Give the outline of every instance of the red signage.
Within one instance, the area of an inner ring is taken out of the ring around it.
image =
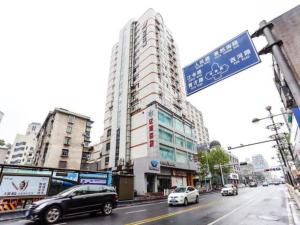
[[[148,116],[152,116],[148,119],[148,130],[149,138],[148,136],[149,140],[149,147],[154,147],[154,129],[153,118],[150,118],[153,116],[153,112],[150,111],[148,115]]]

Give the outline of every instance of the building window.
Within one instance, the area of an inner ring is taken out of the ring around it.
[[[174,149],[172,148],[170,148],[166,146],[160,146],[160,152],[161,160],[174,161],[175,157],[174,156]]]
[[[187,163],[187,154],[184,152],[180,151],[176,151],[176,162],[183,163]]]
[[[68,149],[62,149],[62,151],[61,156],[64,157],[68,157],[69,151]]]
[[[107,143],[106,146],[106,151],[109,151],[110,149],[110,143]]]
[[[108,165],[109,163],[109,157],[105,157],[105,165]]]
[[[186,142],[187,149],[192,150],[193,150],[193,142],[188,140]]]
[[[169,115],[161,111],[159,111],[158,114],[158,118],[160,123],[168,126],[172,127],[173,122],[172,121],[172,117]]]
[[[67,168],[67,161],[64,161],[60,160],[59,163],[58,167],[61,168]]]
[[[67,133],[71,134],[72,132],[72,126],[68,125],[66,131]]]
[[[184,126],[185,128],[185,134],[189,135],[187,136],[192,136],[192,130],[190,126],[186,125]]]
[[[107,137],[110,137],[111,135],[111,129],[108,129],[107,132]]]
[[[175,138],[175,143],[176,145],[184,148],[185,146],[185,141],[183,137],[178,135],[176,135]]]
[[[69,115],[68,120],[69,123],[74,123],[75,119],[75,116],[71,115]]]
[[[159,129],[159,138],[162,140],[172,143],[173,141],[173,135],[172,133],[167,131],[167,130],[160,128]]]
[[[69,137],[65,137],[64,141],[64,145],[70,145],[71,138]]]
[[[183,123],[179,120],[175,118],[174,121],[175,129],[178,131],[183,133],[184,132],[184,128]]]

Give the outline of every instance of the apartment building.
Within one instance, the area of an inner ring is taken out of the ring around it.
[[[194,132],[197,144],[200,145],[204,145],[202,144],[209,145],[209,136],[208,129],[204,126],[204,122],[202,112],[199,110],[193,105],[190,102],[186,101],[186,109],[188,118],[190,118],[193,123],[194,127]]]
[[[252,156],[252,163],[254,167],[254,172],[264,172],[266,168],[267,170],[269,167],[269,166],[267,162],[263,156],[264,155],[258,154],[256,154]]]
[[[0,164],[2,164],[6,163],[6,157],[8,153],[9,150],[8,147],[4,146],[0,146]]]
[[[4,114],[1,110],[0,113],[0,124],[2,120],[4,115]]]
[[[90,153],[90,147],[89,149],[91,126],[93,122],[89,117],[60,108],[55,108],[54,111],[49,112],[37,136],[37,145],[35,154],[34,163],[37,166],[62,168],[73,169],[80,169],[83,164],[87,163]]]
[[[196,144],[193,124],[186,114],[185,95],[183,85],[182,74],[177,47],[170,31],[166,26],[161,15],[150,8],[137,20],[130,20],[120,32],[118,43],[113,46],[112,51],[106,105],[103,137],[101,143],[108,154],[105,158],[106,168],[135,174],[134,187],[138,194],[161,191],[175,185],[193,184],[193,177],[197,168],[194,158],[196,151]]]
[[[108,168],[109,160],[109,152],[110,148],[109,143],[108,141],[105,145],[102,143],[104,137],[103,136],[100,138],[100,142],[95,144],[90,147],[90,150],[91,154],[86,168],[83,169],[90,170],[94,170],[98,171],[101,170],[105,170]]]
[[[25,135],[23,134],[17,134],[15,138],[14,142],[10,150],[9,151],[8,156],[6,161],[8,164],[21,165],[32,165],[37,141],[36,136],[40,129],[41,125],[40,123],[33,122],[28,125]]]

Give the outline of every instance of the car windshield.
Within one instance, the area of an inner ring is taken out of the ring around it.
[[[69,195],[71,193],[76,189],[77,189],[78,186],[73,186],[75,187],[72,187],[61,192],[56,195],[58,196],[65,197]]]
[[[179,187],[175,189],[174,192],[177,193],[183,193],[187,190],[186,189],[185,187]]]
[[[233,186],[231,184],[225,184],[225,186],[223,187],[230,188]]]

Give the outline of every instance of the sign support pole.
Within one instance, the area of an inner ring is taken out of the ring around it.
[[[273,24],[269,24],[264,20],[260,22],[260,29],[263,34],[268,42],[268,46],[271,47],[271,50],[274,57],[279,66],[283,73],[283,75],[292,93],[294,98],[297,105],[298,106],[300,106],[300,88],[286,59],[280,47],[279,43],[275,38],[272,32],[271,31],[270,26]],[[259,36],[260,31],[256,34]]]

